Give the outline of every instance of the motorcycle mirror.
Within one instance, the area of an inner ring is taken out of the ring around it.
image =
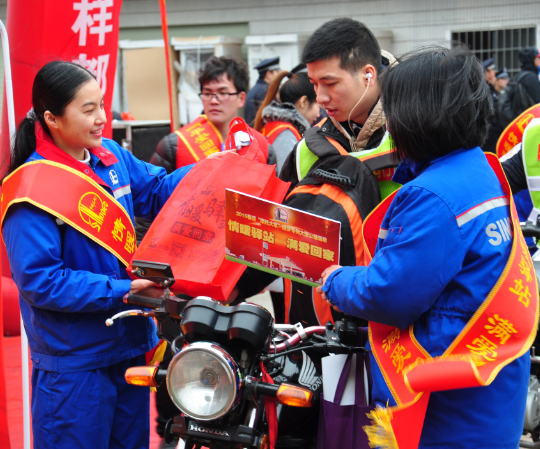
[[[139,260],[133,260],[132,265],[133,268],[132,273],[139,278],[149,280],[165,288],[170,288],[175,282],[174,276],[171,268],[169,264]]]
[[[312,407],[313,392],[309,389],[286,383],[282,383],[279,387],[276,396],[277,402],[281,404],[296,407]]]

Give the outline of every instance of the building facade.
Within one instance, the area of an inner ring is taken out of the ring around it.
[[[493,57],[499,68],[507,67],[511,75],[519,71],[518,51],[523,46],[540,44],[540,0],[534,0],[408,0],[340,0],[334,1],[312,0],[167,0],[167,7],[170,38],[202,39],[211,36],[223,36],[243,40],[241,55],[252,68],[260,59],[278,54],[282,55],[282,68],[290,69],[299,61],[299,55],[307,37],[321,24],[335,17],[350,17],[366,24],[374,33],[383,48],[398,56],[418,47],[432,44],[449,46],[453,40],[460,40],[470,46],[481,60]],[[123,0],[120,22],[120,40],[126,42],[146,41],[153,45],[162,38],[159,5],[158,0]],[[5,20],[8,0],[0,0],[0,19]],[[118,92],[115,99],[119,107],[128,106],[127,100]],[[251,84],[255,82],[258,73],[251,69]],[[122,57],[117,70],[122,78]],[[122,90],[122,79],[120,79],[116,90]],[[199,63],[201,54],[199,49],[198,57]]]

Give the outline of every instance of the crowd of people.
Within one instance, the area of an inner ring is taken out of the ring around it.
[[[290,71],[280,71],[279,58],[264,61],[256,67],[261,76],[250,92],[247,65],[236,58],[214,57],[199,71],[203,115],[162,139],[149,163],[142,162],[101,134],[106,121],[101,90],[92,73],[74,63],[57,61],[44,65],[35,78],[32,94],[33,108],[18,127],[6,183],[15,183],[16,173],[43,162],[67,167],[72,184],[60,187],[67,190],[84,181],[107,192],[125,211],[122,235],[130,236],[130,220],[139,241],[179,182],[201,158],[221,156],[231,123],[242,108],[261,151],[260,162],[276,165],[280,179],[291,183],[285,204],[342,221],[341,259],[323,273],[324,284],[317,289],[248,267],[229,299],[239,302],[270,287],[277,322],[323,325],[347,315],[362,327],[369,321],[405,329],[411,326],[417,343],[432,357],[443,355],[468,325],[503,274],[512,251],[512,238],[494,238],[493,223],[511,222],[511,198],[483,154],[493,151],[505,124],[497,106],[510,86],[521,85],[532,103],[540,103],[539,53],[535,47],[520,51],[521,71],[511,82],[506,68],[497,68],[492,58],[482,63],[466,48],[427,47],[396,59],[381,48],[368,26],[347,18],[328,21],[312,34],[302,51],[302,63]],[[129,366],[144,365],[144,355],[158,343],[154,321],[147,318],[126,319],[107,329],[105,319],[124,309],[123,296],[150,287],[150,281],[131,280],[117,255],[99,233],[100,214],[90,215],[96,234],[83,233],[73,220],[23,194],[4,209],[3,233],[14,281],[19,289],[21,310],[32,356],[32,418],[34,445],[40,448],[145,448],[149,438],[149,391],[126,384],[123,374]],[[506,362],[493,383],[484,387],[431,393],[419,447],[428,448],[516,447],[522,433],[530,367],[528,351]],[[315,196],[302,190],[316,168],[331,169],[338,167],[357,179],[351,210],[322,192]],[[361,224],[373,209],[391,195],[395,195],[382,222],[374,259],[366,266]],[[397,402],[372,351],[373,402],[386,408]],[[503,163],[514,193],[527,189],[520,152]],[[166,421],[179,412],[163,388],[158,391],[158,431],[162,436]],[[193,128],[199,128],[208,138],[193,139]],[[36,177],[33,183],[54,183],[54,179]]]

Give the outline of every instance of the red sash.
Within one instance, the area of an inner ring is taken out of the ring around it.
[[[295,127],[290,123],[283,121],[275,121],[267,123],[263,128],[262,133],[265,137],[267,137],[270,144],[273,144],[276,139],[281,133],[287,129],[291,130],[299,142],[303,137],[301,135]]]
[[[77,170],[62,164],[47,160],[40,160],[24,164],[3,180],[1,202],[1,225],[11,205],[22,202],[28,202],[60,219],[91,239],[116,256],[127,267],[136,248],[135,230],[128,214],[121,204],[95,181]]]
[[[487,159],[502,185],[505,193],[509,199],[514,233],[511,254],[498,281],[480,307],[443,355],[434,359],[425,351],[415,338],[412,324],[405,330],[373,322],[369,322],[369,335],[372,351],[397,406],[386,409],[379,407],[368,415],[372,420],[372,425],[364,428],[374,446],[405,449],[418,447],[429,398],[430,392],[490,385],[501,369],[528,351],[535,337],[538,324],[538,286],[532,261],[522,234],[518,217],[508,183],[496,155],[486,154]],[[364,223],[364,241],[368,262],[375,250],[380,224],[394,197],[395,193],[383,201],[368,217]]]
[[[532,119],[536,118],[540,118],[540,105],[536,104],[523,112],[510,123],[501,134],[496,145],[496,152],[498,157],[500,158],[513,149],[516,145],[522,141],[523,136],[525,129]]]
[[[221,151],[221,147],[223,142],[221,135],[215,126],[207,119],[206,115],[203,114],[195,120],[176,131],[178,138],[176,168],[181,167],[195,163],[202,159],[204,159],[211,154]]]

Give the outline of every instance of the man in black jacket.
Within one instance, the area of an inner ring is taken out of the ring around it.
[[[525,47],[520,51],[519,56],[521,71],[516,77],[519,81],[518,81],[530,96],[534,103],[540,103],[540,82],[539,78],[540,56],[539,50],[535,47]]]
[[[293,190],[309,171],[322,164],[327,157],[339,153],[335,146],[340,146],[343,151],[358,157],[369,150],[373,152],[368,173],[375,183],[378,179],[376,173],[395,167],[398,163],[389,152],[377,152],[386,140],[386,121],[382,108],[378,79],[383,67],[395,61],[392,55],[382,52],[373,34],[364,24],[348,18],[339,18],[326,23],[316,30],[307,42],[302,55],[302,62],[306,63],[310,80],[314,86],[318,101],[325,109],[329,118],[320,126],[309,129],[301,140],[289,155],[282,168],[280,178],[291,183],[289,192]],[[290,298],[285,299],[290,304],[286,313],[288,322],[294,323],[300,321],[306,326],[325,324],[323,317],[328,315],[316,304],[319,300],[311,287],[293,281]],[[240,297],[248,297],[259,292],[274,279],[273,275],[248,268],[237,285]],[[378,197],[360,199],[372,209],[381,198],[376,191]],[[355,260],[343,260],[339,259],[341,265],[355,265]],[[341,243],[352,246],[354,242],[350,241]],[[308,156],[299,159],[299,154]]]

